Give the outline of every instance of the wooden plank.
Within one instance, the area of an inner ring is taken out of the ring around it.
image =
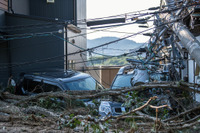
[[[0,8],[4,10],[8,10],[8,0],[0,0]]]
[[[7,6],[0,4],[0,9],[7,10],[8,10],[8,6]]]
[[[2,0],[0,0],[0,4],[7,5],[8,5],[8,1]]]

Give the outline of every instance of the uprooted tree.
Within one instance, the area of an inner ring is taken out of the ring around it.
[[[150,83],[130,88],[123,88],[114,90],[92,91],[77,91],[55,92],[40,93],[40,94],[29,96],[21,96],[12,94],[8,92],[0,92],[0,123],[10,123],[13,125],[17,123],[26,126],[28,125],[33,126],[53,126],[52,128],[59,130],[64,130],[69,132],[73,132],[73,130],[80,130],[83,132],[105,132],[116,131],[114,132],[123,131],[132,132],[139,131],[164,131],[189,130],[196,130],[200,128],[199,124],[200,112],[200,104],[195,100],[194,95],[200,93],[198,89],[199,85],[190,84],[182,82],[161,82],[157,83]],[[121,114],[116,116],[109,115],[102,117],[98,117],[98,107],[100,100],[107,99],[118,101],[123,103],[127,110]],[[85,106],[81,100],[82,99],[92,99],[95,106]]]

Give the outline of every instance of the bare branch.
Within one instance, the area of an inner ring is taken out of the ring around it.
[[[186,114],[188,114],[192,112],[200,109],[200,106],[199,106],[195,108],[193,108],[191,109],[181,113],[175,116],[164,120],[164,122],[167,122],[178,118]]]

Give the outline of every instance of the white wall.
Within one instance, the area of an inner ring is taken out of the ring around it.
[[[189,83],[194,83],[194,61],[192,60],[188,60],[188,66],[189,64],[188,71],[188,79]]]
[[[81,33],[74,33],[69,30],[68,31],[68,38],[69,42],[72,42],[72,40],[76,40],[75,41],[74,45],[76,45],[84,49],[88,48],[87,47],[87,43],[86,28],[86,23],[84,21],[86,18],[86,0],[77,0],[77,21],[78,19],[77,24],[78,22],[77,27],[79,27],[81,29]],[[68,60],[74,60],[76,62],[82,62],[82,57],[81,59],[80,54],[75,54],[77,55],[68,56]],[[68,53],[76,52],[80,50],[80,49],[68,43]],[[83,62],[75,65],[75,69],[81,70],[84,66]],[[86,60],[86,56],[83,56],[83,59]],[[85,52],[84,52],[85,54],[87,53]]]
[[[187,66],[188,68],[187,64],[187,60],[183,60],[184,66],[185,64],[185,69],[182,69],[181,72],[182,72],[181,75],[181,79],[185,79],[184,78],[187,74]]]

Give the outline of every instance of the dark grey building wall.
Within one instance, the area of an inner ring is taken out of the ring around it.
[[[9,56],[8,52],[9,53],[8,43],[9,42],[5,41],[0,40],[0,85],[2,82],[5,87],[9,76],[9,71],[8,67],[9,63]],[[3,10],[0,10],[0,27],[5,26],[5,14]],[[3,35],[3,33],[0,34],[1,35]]]
[[[5,24],[5,15],[4,11],[0,10],[0,26],[4,26]]]
[[[47,25],[51,22],[31,18],[27,17],[21,17],[17,15],[8,14],[7,16],[6,14],[6,20],[7,26],[23,25],[25,27],[18,28],[14,28],[8,33],[11,34],[22,34],[24,35],[16,39],[10,41],[9,40],[11,49],[10,48],[11,53],[12,71],[14,76],[16,77],[22,72],[44,71],[47,71],[51,69],[63,69],[64,67],[64,42],[54,36],[35,36],[34,33],[40,33],[58,31],[58,30],[63,28],[63,25],[59,26],[55,24],[51,25]],[[31,32],[34,35],[30,38],[26,38],[27,36],[23,34],[25,34],[30,35]],[[63,34],[55,33],[56,36],[60,36],[63,37]],[[31,25],[30,27],[27,25]]]
[[[12,0],[12,6],[14,13],[20,14],[29,15],[29,10],[30,12],[29,8],[30,10],[29,5],[29,0]]]
[[[76,8],[75,4],[76,0],[55,0],[55,3],[47,3],[46,0],[30,0],[30,15],[37,16],[53,18],[59,18],[67,20],[75,20],[76,18]]]
[[[4,83],[3,84],[3,86],[7,86],[6,85],[9,75],[9,49],[8,44],[5,40],[5,43],[4,41],[0,43],[0,84]]]
[[[3,82],[5,86],[10,73],[12,73],[16,81],[18,76],[22,72],[41,71],[59,68],[64,69],[64,44],[63,40],[61,40],[53,36],[46,36],[26,38],[25,39],[26,35],[23,35],[17,38],[13,38],[13,40],[2,42],[0,45],[0,83]],[[53,26],[49,26],[50,21],[48,21],[44,18],[55,19],[56,18],[66,20],[76,20],[76,0],[55,0],[54,4],[46,3],[46,0],[13,0],[12,8],[15,13],[19,14],[30,15],[29,17],[22,16],[14,14],[8,14],[4,15],[4,11],[0,11],[0,26],[4,25],[9,26],[21,26],[21,28],[11,28],[7,33],[11,35],[14,34],[23,34],[36,33],[58,31],[59,29],[63,29],[63,26],[57,26],[56,24]],[[46,24],[48,25],[38,26],[22,27],[25,25],[37,25],[40,24]],[[55,34],[63,38],[63,34],[59,34]],[[30,17],[32,16],[38,16],[38,18]]]

